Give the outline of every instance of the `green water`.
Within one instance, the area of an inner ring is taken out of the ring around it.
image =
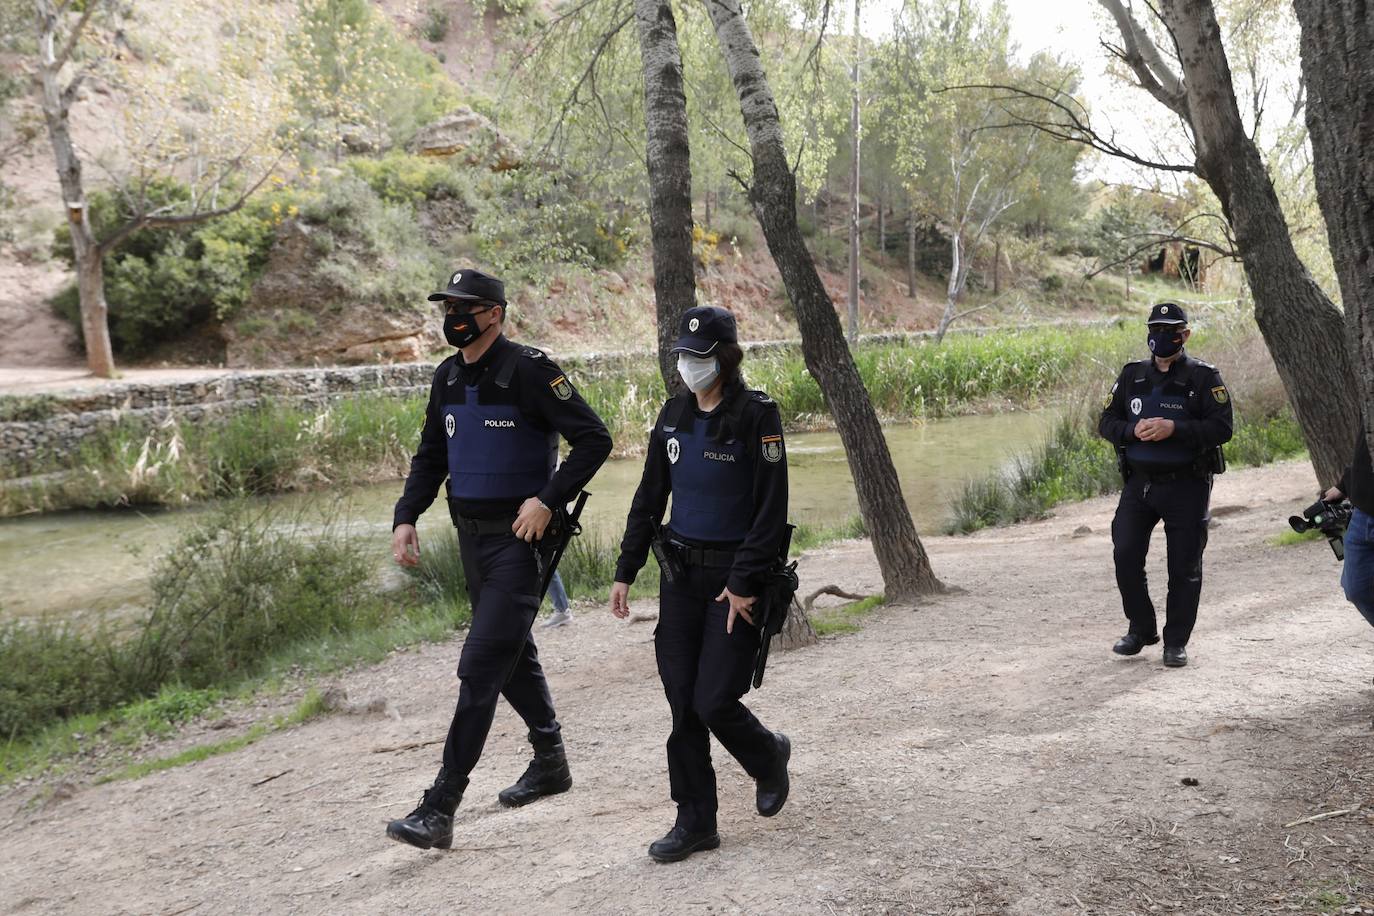
[[[213,507],[203,505],[181,510],[149,512],[69,512],[0,521],[0,607],[5,615],[81,617],[96,613],[127,613],[141,608],[148,598],[148,573],[156,557],[175,546],[181,531]],[[887,427],[886,436],[918,528],[923,534],[937,531],[947,516],[948,501],[964,481],[1001,465],[1045,437],[1053,418],[1048,412],[1019,411]],[[835,432],[788,435],[791,520],[811,524],[837,523],[857,514],[857,504],[845,455]],[[331,511],[352,533],[373,538],[385,580],[393,578],[387,559],[392,506],[402,490],[400,481],[274,497],[273,502],[298,514],[309,526]],[[609,461],[587,488],[593,495],[584,514],[585,529],[607,541],[617,541],[642,468],[642,458]],[[423,516],[419,528],[422,546],[449,523],[441,502]]]

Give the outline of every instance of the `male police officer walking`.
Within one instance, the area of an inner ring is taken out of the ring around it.
[[[1190,333],[1183,308],[1168,302],[1154,305],[1147,323],[1150,358],[1126,364],[1113,387],[1099,422],[1099,434],[1117,447],[1126,479],[1112,527],[1116,578],[1130,629],[1112,648],[1119,655],[1134,655],[1159,640],[1155,610],[1148,593],[1145,566],[1151,533],[1162,518],[1166,528],[1168,591],[1163,660],[1167,667],[1187,665],[1186,647],[1196,619],[1201,587],[1202,556],[1206,544],[1212,474],[1222,468],[1215,460],[1220,446],[1232,437],[1232,407],[1228,392],[1215,367],[1189,357],[1183,349]]]
[[[747,390],[738,370],[743,357],[733,315],[718,307],[696,307],[685,312],[675,350],[679,355],[679,372],[690,391],[667,401],[650,434],[643,476],[631,505],[610,598],[612,613],[621,620],[629,615],[628,592],[659,533],[658,523],[672,493],[671,519],[658,544],[665,554],[660,585],[660,621],[654,635],[658,669],[673,717],[667,745],[670,791],[678,807],[675,827],[649,847],[649,856],[660,862],[677,862],[698,851],[718,848],[716,782],[710,754],[710,734],[714,735],[756,781],[756,810],[767,818],[780,812],[788,796],[790,743],[786,735],[771,732],[739,701],[749,687],[760,636],[755,623],[755,602],[786,533],[787,468],[778,406],[765,393]]]
[[[535,758],[517,783],[499,794],[502,805],[517,806],[570,789],[571,783],[559,725],[530,631],[538,606],[539,562],[536,545],[551,520],[553,507],[563,506],[591,479],[611,451],[611,439],[602,421],[575,391],[563,373],[539,350],[514,344],[501,334],[507,306],[502,282],[478,270],[455,271],[446,289],[428,296],[447,305],[443,331],[448,342],[462,351],[441,362],[434,376],[419,445],[394,516],[393,553],[399,564],[414,566],[420,560],[415,521],[434,500],[440,483],[447,479],[449,508],[457,530],[473,617],[458,663],[459,693],[438,776],[410,816],[390,822],[386,831],[391,838],[422,848],[451,846],[453,816],[492,725],[498,695],[503,695],[528,726]],[[573,446],[555,474],[559,433]]]

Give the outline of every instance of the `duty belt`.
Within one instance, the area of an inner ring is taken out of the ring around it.
[[[688,565],[711,567],[729,567],[733,565],[735,556],[735,550],[722,550],[694,547],[675,540],[669,540],[668,544],[675,550],[682,562]]]
[[[499,518],[470,518],[454,515],[453,520],[455,527],[459,532],[473,536],[512,534],[512,528],[516,515]]]
[[[1132,472],[1138,474],[1151,483],[1170,482],[1181,480],[1191,480],[1202,479],[1206,477],[1206,472],[1192,466],[1166,471],[1149,471],[1136,467],[1132,467]]]

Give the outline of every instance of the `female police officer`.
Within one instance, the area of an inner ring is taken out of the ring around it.
[[[672,728],[667,744],[671,796],[679,807],[674,828],[648,848],[650,856],[660,862],[679,861],[700,850],[718,848],[716,788],[708,738],[712,733],[756,781],[757,812],[766,817],[779,813],[788,795],[789,739],[766,729],[739,700],[748,689],[759,638],[751,612],[764,574],[777,555],[786,524],[787,476],[779,411],[768,395],[746,389],[738,371],[742,357],[733,316],[721,307],[696,307],[685,313],[677,346],[679,371],[690,392],[671,398],[662,409],[651,432],[644,472],[630,509],[609,603],[614,616],[628,617],[628,590],[658,537],[667,557],[660,584],[660,620],[654,636],[659,672],[672,713]],[[671,520],[662,532],[657,525],[672,492]]]

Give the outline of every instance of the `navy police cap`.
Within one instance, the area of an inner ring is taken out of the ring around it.
[[[1147,325],[1161,324],[1166,325],[1187,325],[1188,321],[1186,313],[1181,306],[1171,302],[1162,302],[1153,306],[1149,317],[1147,321]]]
[[[473,269],[462,269],[454,272],[450,277],[446,289],[432,293],[427,297],[431,301],[438,301],[448,299],[483,300],[506,306],[503,282],[481,271]]]
[[[685,352],[704,357],[713,352],[720,342],[737,343],[737,326],[733,314],[725,309],[713,306],[698,306],[685,311],[681,322],[679,337],[671,353]]]

